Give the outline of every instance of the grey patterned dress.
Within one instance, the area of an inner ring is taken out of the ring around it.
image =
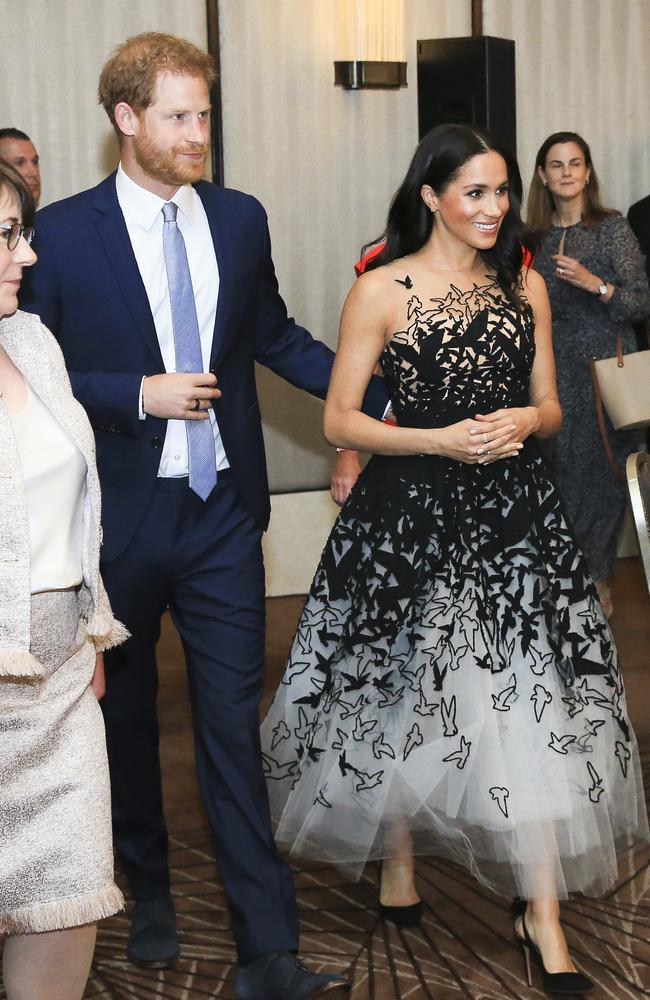
[[[593,229],[579,223],[566,228],[551,226],[535,259],[535,267],[545,279],[550,297],[553,320],[553,337],[559,396],[564,418],[561,433],[543,446],[592,577],[599,581],[606,579],[615,569],[617,536],[625,509],[626,500],[624,483],[616,479],[606,460],[596,421],[592,383],[588,363],[590,357],[604,358],[614,354],[617,334],[621,335],[626,353],[637,349],[632,324],[650,315],[650,294],[642,254],[627,221],[619,215],[608,218]],[[565,235],[564,254],[578,260],[590,271],[616,288],[609,303],[556,277],[552,255],[557,253],[563,231]],[[612,451],[623,466],[627,456],[638,447],[640,432],[615,432],[607,420]]]

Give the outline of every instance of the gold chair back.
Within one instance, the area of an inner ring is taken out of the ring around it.
[[[649,593],[650,593],[650,456],[644,452],[638,452],[630,455],[627,460],[626,471],[627,482],[642,561]]]

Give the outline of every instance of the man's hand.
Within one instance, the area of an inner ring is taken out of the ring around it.
[[[143,388],[143,400],[145,413],[165,419],[180,419],[203,420],[208,419],[208,413],[213,401],[221,396],[220,390],[216,388],[217,379],[215,375],[210,373],[169,373],[145,377]]]
[[[340,507],[344,504],[357,480],[361,470],[357,451],[346,449],[342,449],[337,452],[335,464],[332,472],[330,489],[332,497]]]

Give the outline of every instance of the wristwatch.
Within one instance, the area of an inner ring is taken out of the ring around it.
[[[603,296],[607,295],[608,291],[608,283],[603,282],[598,285],[597,292],[598,296]]]

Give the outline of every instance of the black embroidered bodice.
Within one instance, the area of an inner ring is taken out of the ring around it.
[[[463,292],[452,285],[446,297],[424,300],[413,292],[406,305],[407,327],[393,336],[382,353],[380,363],[399,423],[404,426],[442,427],[480,412],[489,412],[502,407],[517,407],[528,405],[528,388],[535,351],[534,324],[531,306],[524,301],[520,311],[508,299],[495,281]]]

